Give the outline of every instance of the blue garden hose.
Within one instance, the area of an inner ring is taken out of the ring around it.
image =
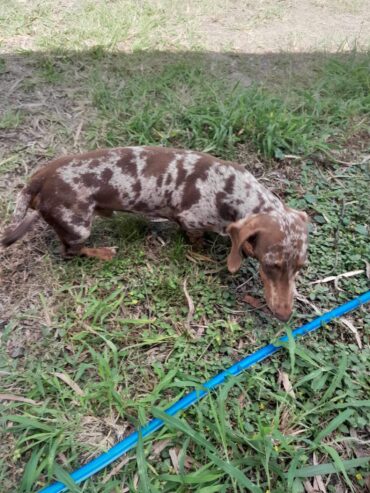
[[[185,410],[205,396],[210,390],[214,389],[223,383],[230,376],[236,376],[248,368],[272,355],[282,347],[279,344],[288,342],[288,335],[278,338],[278,345],[270,344],[258,350],[254,353],[241,360],[203,384],[201,390],[194,390],[180,399],[164,411],[167,415],[172,416],[181,411]],[[137,445],[139,437],[139,432],[135,431],[127,437],[107,451],[75,471],[71,473],[70,477],[77,483],[81,482],[92,476],[132,449]],[[312,321],[294,330],[292,333],[294,339],[313,331],[328,323],[334,319],[343,315],[353,310],[370,301],[370,291],[368,291],[358,297],[318,317]],[[155,417],[139,430],[143,438],[152,434],[156,431],[164,426],[164,421]],[[68,490],[67,486],[60,482],[57,482],[40,490],[39,493],[57,493]]]

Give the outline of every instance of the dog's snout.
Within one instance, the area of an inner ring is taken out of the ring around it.
[[[292,303],[286,302],[281,302],[271,307],[271,309],[275,316],[280,320],[284,322],[288,321],[291,316],[293,308]]]
[[[292,313],[292,310],[288,309],[290,310],[284,310],[274,311],[275,316],[281,321],[283,322],[287,322],[289,319]]]

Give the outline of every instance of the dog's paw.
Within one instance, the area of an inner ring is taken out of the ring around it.
[[[116,247],[105,247],[93,248],[89,248],[83,247],[85,248],[82,248],[80,253],[85,256],[90,257],[98,258],[100,260],[108,261],[113,259],[113,258],[116,254]]]

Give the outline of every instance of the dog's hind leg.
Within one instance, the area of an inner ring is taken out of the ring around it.
[[[185,230],[185,234],[191,244],[192,245],[197,249],[202,249],[204,246],[204,232],[199,230]]]
[[[63,254],[66,259],[78,255],[98,258],[102,260],[108,260],[112,259],[115,253],[114,249],[106,247],[96,248],[90,248],[84,247],[85,241],[89,238],[90,234],[93,215],[93,211],[86,211],[82,214],[76,213],[64,206],[59,206],[51,210],[40,210],[42,217],[50,224],[57,234],[63,245],[64,250]]]

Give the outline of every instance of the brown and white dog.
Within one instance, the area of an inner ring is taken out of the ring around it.
[[[89,236],[94,212],[108,217],[115,211],[130,211],[175,221],[193,237],[199,236],[205,231],[211,231],[230,236],[232,244],[227,263],[229,271],[234,273],[241,267],[243,253],[258,259],[267,303],[274,315],[285,322],[292,313],[296,274],[306,261],[308,216],[303,212],[289,208],[261,184],[243,166],[230,162],[226,162],[203,153],[159,147],[125,147],[93,151],[81,155],[64,157],[53,161],[36,172],[19,195],[11,225],[2,237],[2,246],[9,246],[25,234],[39,215],[53,227],[63,244],[66,256],[80,255],[93,256],[103,259],[110,259],[115,254],[111,248],[87,248],[82,245]],[[29,207],[36,211],[27,213]]]

